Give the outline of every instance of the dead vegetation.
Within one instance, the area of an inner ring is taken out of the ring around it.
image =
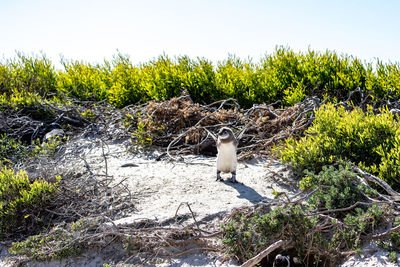
[[[248,159],[253,157],[270,155],[270,147],[279,141],[291,136],[300,135],[306,127],[310,125],[313,119],[314,112],[321,104],[318,98],[308,98],[302,102],[285,109],[279,109],[275,108],[279,103],[255,105],[251,108],[243,110],[234,99],[221,100],[208,105],[201,105],[192,102],[189,96],[186,95],[161,102],[151,102],[147,105],[134,112],[138,115],[138,122],[143,128],[142,134],[151,137],[152,144],[166,149],[166,155],[172,158],[184,154],[196,154],[215,155],[216,151],[213,140],[207,131],[217,132],[219,128],[225,126],[234,129],[237,135],[241,134],[242,137],[239,144],[239,158]]]

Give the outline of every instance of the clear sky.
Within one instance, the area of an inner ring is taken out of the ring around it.
[[[376,57],[386,62],[400,62],[400,1],[347,0],[343,1],[305,0],[272,1],[266,0],[146,0],[139,1],[117,0],[103,0],[0,0],[0,55],[4,58],[13,58],[16,50],[29,54],[43,52],[57,65],[61,55],[68,59],[97,63],[110,58],[119,51],[130,56],[134,63],[144,62],[157,57],[164,52],[171,57],[183,55],[187,55],[193,58],[204,57],[215,62],[227,58],[228,54],[234,54],[242,58],[251,57],[256,61],[266,53],[271,53],[277,45],[287,46],[296,51],[306,51],[309,47],[314,50],[323,51],[327,49],[356,56],[371,63]]]

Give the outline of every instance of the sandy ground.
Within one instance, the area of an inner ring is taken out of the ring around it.
[[[191,213],[187,205],[180,205],[185,202],[189,204],[197,220],[211,220],[213,216],[228,212],[237,207],[252,205],[261,201],[269,201],[274,198],[273,191],[286,192],[289,196],[296,193],[295,182],[288,169],[277,161],[257,160],[250,162],[240,162],[237,171],[237,179],[239,183],[234,184],[229,181],[230,175],[222,175],[224,182],[216,182],[215,157],[186,156],[177,161],[163,160],[159,161],[155,160],[159,154],[155,152],[146,156],[134,154],[126,151],[126,143],[113,143],[103,146],[106,159],[105,162],[102,148],[96,140],[81,139],[71,141],[64,153],[68,154],[73,151],[82,157],[68,157],[59,163],[60,172],[74,170],[78,175],[88,169],[81,158],[85,158],[93,173],[106,173],[112,176],[114,185],[123,181],[129,188],[136,201],[137,212],[133,213],[127,213],[125,217],[116,221],[115,224],[124,224],[143,219],[149,219],[161,222],[175,217],[176,213],[181,216],[185,216],[191,220]],[[188,254],[183,258],[178,258],[160,262],[159,266],[237,266],[235,262],[223,262],[221,256],[209,253]],[[103,262],[101,255],[90,254],[78,258],[48,263],[31,262],[28,266],[101,266]],[[391,264],[386,256],[387,252],[378,251],[377,253],[360,258],[356,256],[351,257],[341,266],[398,266]],[[0,245],[0,266],[12,266],[11,262],[6,264],[6,259],[9,255],[5,247]]]
[[[367,250],[375,250],[375,252],[366,254],[361,256],[355,255],[352,256],[347,258],[344,263],[339,266],[342,267],[350,267],[355,266],[359,267],[366,266],[368,267],[383,266],[391,267],[400,266],[400,258],[398,254],[397,263],[392,262],[389,258],[388,256],[389,252],[379,249],[376,243],[371,243],[366,245],[365,245],[363,249]]]
[[[267,168],[268,161],[255,161],[248,163],[239,163],[237,174],[238,183],[230,183],[230,174],[222,175],[224,182],[216,182],[215,158],[196,156],[187,156],[178,161],[155,161],[156,153],[146,157],[133,155],[124,151],[122,146],[108,146],[107,160],[108,174],[114,177],[114,183],[116,184],[124,180],[129,187],[133,196],[138,200],[136,207],[139,211],[126,218],[118,221],[118,223],[144,218],[161,221],[174,217],[177,210],[181,203],[187,202],[199,220],[210,215],[229,211],[233,208],[250,205],[263,201],[268,201],[273,198],[272,190],[283,191],[293,195],[294,190],[288,183],[292,181],[289,176],[289,171],[281,164],[274,162]],[[91,150],[92,155],[87,162],[92,166],[97,166],[98,169],[92,168],[93,172],[99,172],[104,171],[104,159],[99,148]],[[178,214],[190,212],[186,206],[179,210]]]

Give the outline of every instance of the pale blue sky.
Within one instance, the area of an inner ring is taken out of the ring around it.
[[[67,1],[49,0],[0,0],[0,55],[6,58],[15,57],[15,50],[33,54],[42,51],[57,65],[61,54],[68,59],[81,60],[94,63],[109,59],[119,51],[130,56],[134,63],[145,62],[158,56],[164,52],[170,56],[188,55],[193,58],[204,57],[215,62],[227,58],[229,53],[244,58],[251,57],[256,61],[266,53],[272,53],[276,45],[290,46],[294,51],[305,51],[309,48],[323,52],[327,49],[356,56],[369,62],[377,58],[385,61],[400,62],[400,1],[357,0],[337,1],[307,1],[293,0],[289,1],[233,0],[153,0],[133,1],[115,0],[107,1],[71,0]]]

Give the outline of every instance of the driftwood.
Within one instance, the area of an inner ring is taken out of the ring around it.
[[[288,241],[279,240],[272,244],[264,250],[252,258],[248,260],[241,265],[241,267],[251,267],[256,266],[259,262],[270,254],[270,253],[278,248],[287,249],[290,244],[290,242]]]

